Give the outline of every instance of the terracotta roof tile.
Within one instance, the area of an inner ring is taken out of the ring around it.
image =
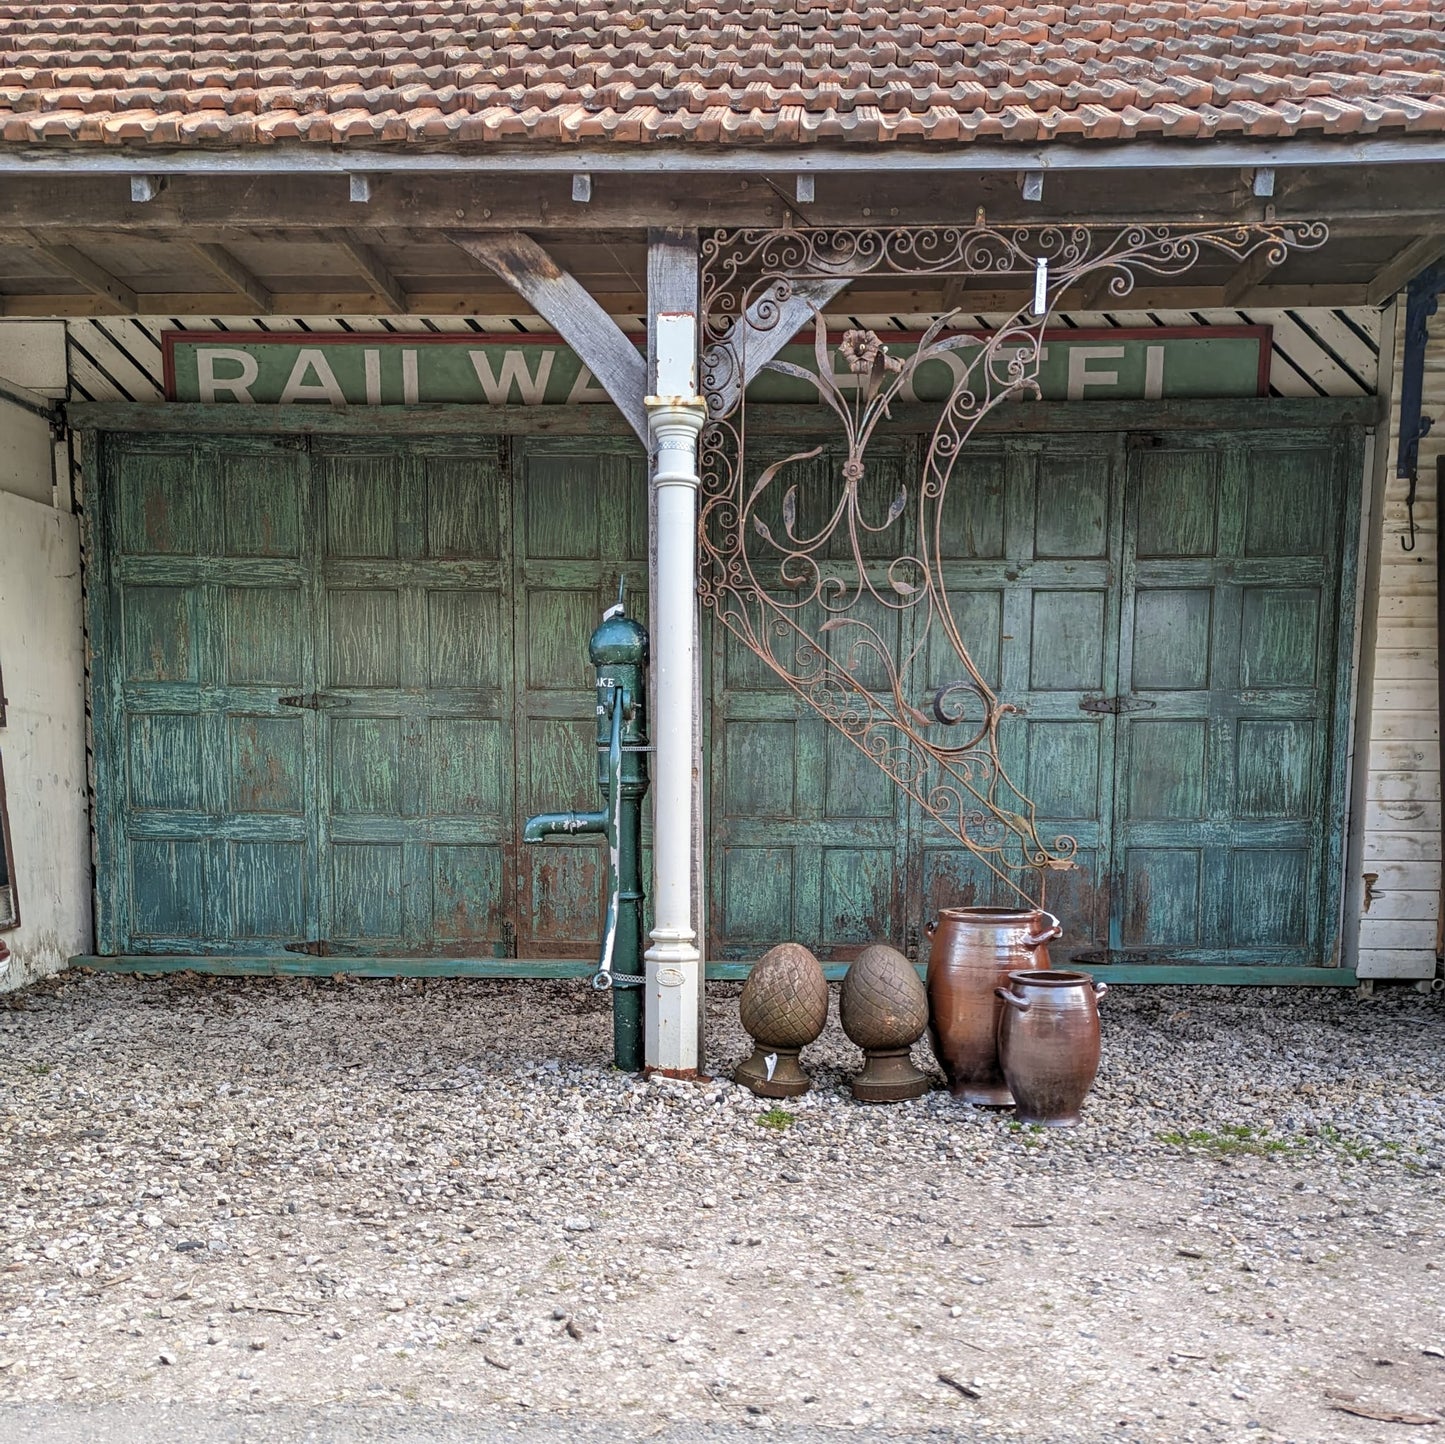
[[[1437,0],[1175,0],[941,5],[903,0],[675,0],[326,0],[309,3],[127,3],[0,4],[0,141],[9,144],[480,144],[527,139],[556,142],[802,144],[817,142],[1109,141],[1138,135],[1190,139],[1442,131],[1445,124],[1445,9]]]

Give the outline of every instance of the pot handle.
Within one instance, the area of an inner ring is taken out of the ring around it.
[[[1091,985],[1096,999],[1101,1000],[1105,997],[1109,990],[1109,985],[1104,982],[1096,980],[1091,980]]]
[[[1000,987],[995,989],[995,996],[1012,1006],[1021,1013],[1029,1011],[1031,1007],[1031,1002],[1020,998],[1008,989]]]
[[[1047,920],[1044,928],[1038,933],[1031,933],[1025,936],[1021,943],[1023,947],[1030,950],[1034,949],[1061,936],[1063,930],[1058,919],[1051,914],[1041,913],[1042,917]]]
[[[938,923],[936,918],[926,923],[924,927],[925,935],[931,939],[936,931]]]

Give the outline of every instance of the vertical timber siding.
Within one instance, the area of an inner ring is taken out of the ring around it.
[[[1375,469],[1384,487],[1382,522],[1376,541],[1376,583],[1366,595],[1359,701],[1362,722],[1356,765],[1358,860],[1346,894],[1358,911],[1356,971],[1363,978],[1425,978],[1435,975],[1441,893],[1441,807],[1436,606],[1437,507],[1436,460],[1445,450],[1445,326],[1435,321],[1425,360],[1423,415],[1435,419],[1435,429],[1421,442],[1413,551],[1401,549],[1409,530],[1406,481],[1395,476],[1403,353],[1403,303],[1398,307],[1387,452]]]

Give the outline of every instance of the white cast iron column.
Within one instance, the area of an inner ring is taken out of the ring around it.
[[[705,417],[705,403],[696,393],[696,324],[693,315],[658,316],[657,395],[645,398],[652,441],[657,533],[653,639],[657,692],[652,709],[654,829],[654,926],[645,960],[645,1060],[648,1067],[684,1073],[700,1069],[699,1026],[703,993],[702,962],[693,925],[692,877],[694,689],[694,646],[696,603],[696,496],[699,485],[698,440]]]

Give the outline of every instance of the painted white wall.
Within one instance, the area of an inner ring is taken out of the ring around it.
[[[79,532],[76,518],[24,496],[0,492],[0,661],[8,703],[6,728],[0,729],[0,757],[3,761],[15,865],[15,893],[21,921],[19,928],[0,935],[13,954],[0,979],[0,988],[10,989],[65,966],[69,957],[91,950],[91,877],[86,762]],[[0,451],[7,437],[0,420]]]
[[[1397,317],[1388,437],[1378,464],[1374,553],[1369,559],[1363,617],[1354,802],[1345,956],[1361,978],[1429,978],[1435,974],[1441,899],[1441,790],[1436,607],[1437,502],[1435,468],[1445,444],[1445,327],[1437,320],[1426,355],[1423,411],[1437,426],[1421,443],[1414,550],[1402,551],[1401,539],[1408,533],[1407,482],[1395,476],[1403,350],[1403,303]]]

